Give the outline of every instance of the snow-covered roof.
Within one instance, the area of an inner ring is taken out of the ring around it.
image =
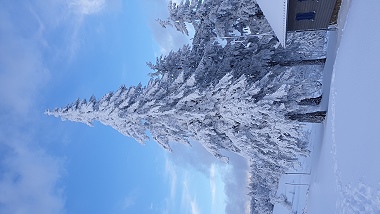
[[[264,15],[268,21],[277,37],[284,48],[285,46],[286,37],[287,21],[287,14],[288,0],[256,0],[264,14]]]

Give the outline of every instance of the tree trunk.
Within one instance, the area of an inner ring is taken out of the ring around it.
[[[271,66],[279,65],[282,66],[292,66],[309,65],[320,65],[325,63],[326,62],[326,58],[321,58],[323,59],[318,59],[304,60],[280,61],[272,61],[268,62],[268,65]]]
[[[321,96],[313,98],[308,98],[302,99],[299,103],[298,101],[298,105],[309,106],[318,106],[320,103],[322,99],[322,94]]]
[[[291,120],[295,120],[300,122],[317,123],[322,123],[324,120],[326,115],[326,111],[316,111],[318,112],[302,113],[290,113],[286,114],[286,117]]]

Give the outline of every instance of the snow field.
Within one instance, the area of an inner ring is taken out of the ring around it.
[[[328,107],[328,115],[322,127],[313,126],[312,130],[312,143],[321,140],[319,145],[312,144],[312,150],[310,160],[301,160],[301,165],[306,167],[311,164],[311,171],[309,183],[310,187],[305,196],[304,190],[300,188],[294,188],[290,190],[294,195],[287,193],[287,198],[292,200],[292,211],[276,207],[275,213],[341,213],[345,214],[368,213],[380,213],[380,170],[377,165],[380,161],[378,153],[380,146],[380,140],[378,136],[380,129],[380,114],[379,110],[380,100],[380,74],[378,66],[380,55],[380,26],[376,15],[380,8],[380,1],[374,0],[352,1],[351,6],[349,1],[343,1],[341,14],[347,14],[347,23],[342,27],[345,22],[344,18],[340,17],[335,41],[337,45],[336,58],[332,71],[329,103],[325,98],[322,102],[322,107]],[[280,185],[279,192],[289,191],[289,187],[284,185],[286,180],[291,179],[289,175],[285,175]],[[299,177],[297,182],[307,182]],[[319,130],[320,136],[314,135]]]

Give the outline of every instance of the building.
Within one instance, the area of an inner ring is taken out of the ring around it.
[[[313,30],[328,29],[329,24],[334,22],[335,15],[333,16],[341,0],[256,0],[279,40],[285,48],[286,32],[291,31],[298,31]]]

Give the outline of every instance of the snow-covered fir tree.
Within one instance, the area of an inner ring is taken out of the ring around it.
[[[84,123],[91,126],[94,119],[110,126],[127,136],[131,136],[141,143],[148,140],[147,132],[149,129],[151,137],[164,148],[171,151],[169,142],[178,142],[189,144],[189,140],[195,140],[202,143],[207,150],[217,157],[226,160],[219,152],[224,149],[240,154],[248,159],[263,161],[284,167],[289,167],[300,154],[306,154],[303,149],[306,142],[301,123],[289,119],[286,115],[291,112],[303,112],[310,111],[313,107],[301,105],[296,101],[308,95],[313,95],[315,91],[300,92],[300,87],[312,87],[317,91],[317,86],[310,75],[301,79],[293,73],[293,68],[289,68],[285,73],[271,78],[273,71],[269,73],[259,81],[250,84],[245,75],[241,75],[239,79],[234,79],[232,74],[228,73],[221,78],[217,84],[201,89],[197,83],[204,78],[191,75],[186,78],[183,71],[174,76],[165,73],[161,79],[152,79],[147,86],[126,87],[122,86],[115,92],[108,93],[98,100],[93,97],[88,100],[79,100],[62,108],[58,108],[53,111],[47,111],[46,113],[63,119]],[[263,96],[263,86],[278,85],[274,91]],[[300,83],[294,90],[292,84],[296,81]]]
[[[152,70],[151,79],[147,86],[120,87],[117,91],[108,93],[98,100],[94,97],[77,101],[64,107],[46,111],[46,114],[90,125],[96,120],[117,130],[121,133],[143,143],[151,137],[165,149],[171,152],[170,143],[178,142],[189,145],[191,141],[199,141],[212,155],[228,163],[228,158],[220,154],[221,150],[227,150],[241,155],[250,161],[251,167],[250,195],[252,196],[252,213],[271,213],[276,202],[282,200],[275,195],[280,176],[295,163],[299,156],[309,154],[306,149],[307,135],[304,130],[304,122],[322,122],[326,112],[320,112],[318,105],[321,99],[321,85],[326,46],[325,32],[300,32],[288,33],[287,48],[281,47],[258,5],[252,0],[185,0],[178,4],[169,2],[169,11],[170,17],[166,20],[157,20],[164,27],[174,27],[184,34],[188,34],[187,26],[192,25],[196,31],[191,45],[186,45],[177,51],[172,51],[168,55],[158,57],[155,63],[147,63]]]
[[[300,155],[307,155],[306,146],[306,136],[302,124],[297,121],[289,120],[286,115],[290,112],[306,112],[313,111],[313,106],[299,105],[299,100],[312,96],[318,91],[318,87],[315,83],[320,77],[314,75],[314,68],[305,68],[303,72],[310,74],[302,76],[292,74],[296,72],[301,72],[301,68],[288,68],[285,73],[278,67],[282,74],[274,75],[275,69],[256,82],[249,82],[249,77],[242,75],[236,80],[231,73],[227,73],[217,83],[206,88],[199,88],[198,82],[207,77],[192,74],[186,77],[183,71],[174,76],[167,72],[160,78],[152,79],[147,86],[126,87],[122,86],[115,92],[110,92],[97,101],[93,96],[88,100],[79,100],[63,108],[59,108],[45,113],[67,120],[80,122],[90,125],[96,120],[117,130],[123,134],[134,138],[141,143],[148,140],[147,131],[149,130],[150,136],[166,150],[171,151],[170,142],[177,142],[188,144],[192,140],[200,142],[214,156],[227,162],[228,158],[221,155],[220,150],[228,150],[239,154],[251,161],[256,183],[260,186],[254,194],[255,199],[263,198],[269,202],[259,209],[271,209],[270,199],[273,195],[279,177],[286,169],[290,168]],[[277,89],[268,89],[271,93],[263,92],[263,87],[272,86]],[[298,83],[295,88],[294,82]]]

